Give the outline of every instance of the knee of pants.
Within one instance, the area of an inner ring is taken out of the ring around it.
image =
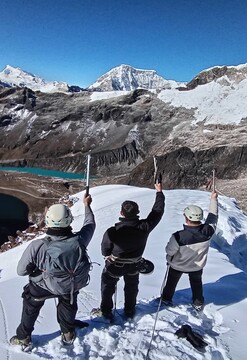
[[[73,311],[77,312],[78,309],[77,296],[75,297],[74,295],[73,299],[73,303],[69,302],[71,301],[70,296],[69,297],[65,296],[59,296],[58,299],[57,310],[60,311],[61,309],[66,310]]]

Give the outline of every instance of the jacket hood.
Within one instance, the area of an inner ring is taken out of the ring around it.
[[[127,218],[121,217],[119,218],[120,222],[116,223],[115,226],[116,230],[122,227],[127,226],[133,226],[133,227],[137,225],[139,222],[139,218],[140,217],[136,216],[132,218]]]
[[[46,234],[51,236],[52,238],[65,239],[69,237],[73,237],[74,235],[70,226],[69,227],[63,228],[56,228],[58,229],[52,228],[48,228],[46,232]]]
[[[196,226],[191,226],[184,224],[183,226],[185,231],[186,230],[187,230],[191,232],[196,233],[199,231],[200,231],[203,226],[203,224],[199,224]]]

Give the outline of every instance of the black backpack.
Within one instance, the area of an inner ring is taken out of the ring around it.
[[[87,254],[86,248],[80,247],[77,236],[62,240],[54,240],[49,236],[42,240],[46,247],[46,254],[43,272],[43,278],[49,291],[56,295],[65,295],[70,294],[71,298],[71,304],[73,301],[73,293],[88,285],[90,277],[89,276],[89,272],[91,267],[91,263]]]

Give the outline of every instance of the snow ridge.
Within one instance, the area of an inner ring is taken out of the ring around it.
[[[9,65],[7,65],[1,73],[0,71],[0,81],[4,82],[10,86],[14,86],[27,87],[35,91],[50,92],[54,92],[59,91],[68,92],[68,85],[64,82],[60,82],[56,81],[50,82],[44,80],[38,76],[35,75],[28,72],[24,71],[19,67],[15,68]]]

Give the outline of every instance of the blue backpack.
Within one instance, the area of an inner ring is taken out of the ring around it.
[[[50,292],[56,295],[66,295],[70,294],[71,298],[71,303],[73,303],[73,293],[88,285],[90,279],[89,274],[91,263],[87,254],[86,248],[79,246],[78,237],[76,236],[61,240],[54,240],[49,236],[42,239],[46,247],[46,254],[43,272],[43,278],[46,285]]]

